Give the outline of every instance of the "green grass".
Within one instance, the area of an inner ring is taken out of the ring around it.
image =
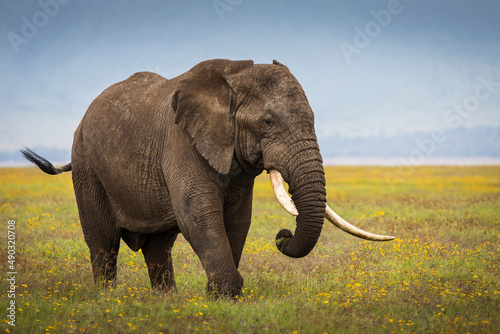
[[[288,258],[275,249],[274,238],[280,228],[294,229],[294,220],[281,209],[274,198],[266,174],[259,177],[256,183],[252,225],[239,269],[246,281],[242,295],[236,300],[215,300],[205,293],[206,277],[197,257],[182,237],[178,238],[173,254],[178,292],[165,294],[151,291],[142,253],[133,253],[123,242],[119,257],[118,280],[114,288],[102,289],[93,285],[89,256],[80,228],[70,175],[48,176],[33,168],[17,169],[0,169],[0,231],[1,241],[0,259],[4,273],[1,283],[0,330],[13,333],[70,332],[109,333],[180,333],[203,332],[240,333],[398,333],[497,333],[500,326],[500,167],[421,167],[409,169],[374,167],[339,167],[327,169],[327,188],[329,203],[345,219],[368,231],[397,236],[396,241],[381,243],[369,242],[347,235],[326,222],[319,243],[310,255],[301,259]],[[8,270],[7,243],[9,220],[16,220],[16,327],[9,326],[7,315],[9,285],[6,279]]]

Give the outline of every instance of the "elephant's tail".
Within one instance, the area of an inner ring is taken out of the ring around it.
[[[71,162],[59,168],[55,167],[49,161],[35,153],[28,148],[23,148],[21,152],[27,160],[35,164],[44,172],[51,175],[55,175],[72,170]]]

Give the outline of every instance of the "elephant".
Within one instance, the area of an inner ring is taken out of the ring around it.
[[[288,212],[296,216],[295,232],[285,229],[278,232],[276,242],[278,250],[292,258],[304,257],[314,248],[320,235],[325,217],[346,232],[368,240],[385,241],[395,237],[372,234],[350,225],[326,205],[325,173],[314,127],[314,115],[302,87],[286,66],[274,60],[272,64],[256,64],[251,60],[214,59],[201,62],[185,73],[171,79],[149,72],[140,72],[105,89],[90,105],[75,132],[70,163],[58,168],[26,147],[22,151],[25,157],[49,175],[72,171],[72,180],[85,241],[89,249],[94,280],[99,284],[113,284],[117,274],[117,256],[121,239],[134,251],[142,250],[147,266],[152,288],[168,291],[175,288],[171,251],[179,232],[187,240],[199,258],[207,276],[207,291],[219,296],[236,296],[242,293],[243,279],[238,270],[243,249],[251,221],[254,178],[264,171],[269,172],[274,190],[279,201]],[[284,187],[284,181],[288,184],[290,197]]]

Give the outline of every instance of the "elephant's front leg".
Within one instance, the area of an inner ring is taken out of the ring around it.
[[[224,222],[227,236],[232,250],[233,258],[236,267],[238,268],[240,261],[243,249],[251,222],[252,209],[253,187],[253,183],[242,190],[243,195],[238,195],[236,200],[226,203],[224,210]]]
[[[185,224],[181,229],[184,236],[200,259],[208,278],[207,289],[209,294],[213,294],[217,297],[221,296],[228,295],[233,297],[240,294],[243,284],[243,279],[238,271],[234,261],[231,246],[227,237],[223,219],[222,207],[219,211],[205,212],[204,214],[196,215],[189,224]]]

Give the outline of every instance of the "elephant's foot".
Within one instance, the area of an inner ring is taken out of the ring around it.
[[[160,264],[150,263],[148,266],[148,271],[150,279],[152,289],[159,291],[167,292],[176,290],[176,286],[174,277],[173,268],[171,260],[164,264]]]
[[[94,280],[96,284],[105,288],[109,287],[114,285],[116,281],[117,271],[117,257],[114,252],[110,253],[100,252],[92,258],[92,264]]]
[[[215,298],[215,299],[227,297],[234,298],[241,295],[241,291],[243,286],[243,278],[238,273],[237,277],[233,280],[230,281],[226,278],[228,277],[216,279],[217,278],[215,275],[209,278],[209,281],[207,285],[207,292],[209,296]]]
[[[116,269],[113,271],[104,271],[100,272],[96,275],[94,275],[94,280],[95,284],[103,288],[106,288],[115,286],[116,282]]]
[[[94,281],[97,286],[104,288],[110,288],[115,286],[116,284],[116,278],[111,278],[104,276],[99,276],[101,277],[94,278]]]
[[[163,277],[157,278],[150,277],[150,280],[152,289],[158,291],[167,293],[168,292],[176,292],[177,290],[176,285],[174,280],[167,277],[168,278],[161,276]],[[168,275],[163,275],[166,276]]]
[[[175,284],[171,285],[163,283],[155,284],[152,283],[151,285],[153,290],[162,293],[175,293],[177,292],[177,288]]]

